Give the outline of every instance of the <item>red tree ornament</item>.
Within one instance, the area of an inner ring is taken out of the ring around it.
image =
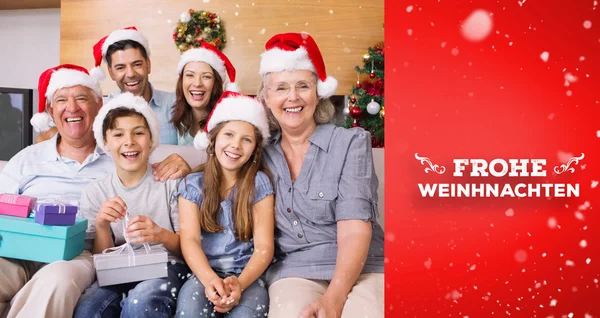
[[[354,106],[350,108],[350,116],[355,119],[357,119],[361,116],[362,112],[361,108],[357,106]]]

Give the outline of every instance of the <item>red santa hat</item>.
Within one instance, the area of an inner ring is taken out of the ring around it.
[[[49,130],[52,117],[46,111],[46,105],[50,104],[53,96],[56,91],[62,88],[66,88],[81,85],[90,88],[96,93],[98,98],[102,98],[102,92],[99,82],[88,73],[87,69],[77,65],[69,64],[62,64],[44,71],[40,76],[38,86],[39,98],[38,109],[38,113],[32,116],[30,123],[36,131],[41,132]]]
[[[95,61],[95,67],[90,72],[91,75],[95,77],[100,81],[105,78],[105,74],[103,70],[100,66],[103,60],[106,61],[106,54],[109,46],[119,41],[130,40],[137,42],[145,49],[148,57],[150,56],[150,48],[147,39],[139,32],[135,26],[131,26],[123,29],[116,30],[99,40],[93,47],[93,53]]]
[[[235,120],[245,121],[257,127],[263,136],[263,146],[267,143],[270,135],[269,130],[269,126],[267,116],[263,105],[255,98],[235,92],[225,91],[216,104],[208,118],[207,123],[203,132],[198,132],[194,139],[194,146],[198,149],[203,150],[207,148],[209,144],[208,133],[216,126],[220,123]]]
[[[259,73],[263,76],[271,72],[303,70],[308,70],[313,72],[318,76],[317,91],[318,95],[321,99],[329,97],[335,93],[338,83],[336,79],[327,75],[322,55],[314,39],[307,33],[285,33],[273,36],[265,45],[266,52],[261,55],[260,69]]]
[[[134,110],[145,118],[148,124],[151,135],[152,141],[151,151],[158,146],[160,137],[159,123],[156,115],[144,98],[140,96],[136,96],[131,93],[127,92],[118,95],[102,106],[99,111],[93,123],[93,130],[96,144],[107,152],[109,151],[104,147],[103,126],[104,120],[110,111],[117,108],[122,107],[128,108]]]
[[[222,52],[212,45],[205,42],[202,42],[200,47],[187,50],[181,55],[180,60],[177,66],[177,75],[181,74],[186,64],[190,62],[203,62],[209,64],[219,75],[223,81],[229,80],[226,86],[226,90],[236,92],[241,92],[240,87],[235,83],[236,71],[233,65],[227,57]]]

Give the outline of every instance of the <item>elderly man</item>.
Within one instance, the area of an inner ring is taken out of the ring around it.
[[[60,198],[71,201],[78,201],[85,185],[91,181],[101,178],[115,169],[112,160],[101,148],[96,146],[92,130],[92,124],[102,104],[100,84],[90,76],[85,68],[76,65],[64,64],[47,70],[40,76],[39,85],[40,98],[39,111],[32,119],[32,125],[39,129],[47,127],[51,118],[55,123],[58,133],[48,140],[23,149],[9,161],[0,175],[0,193],[23,194],[41,199]],[[49,264],[4,258],[0,258],[0,316],[5,315],[9,317],[66,317],[71,315],[80,295],[93,282],[95,272],[90,255],[87,251],[70,261],[60,261]]]
[[[93,48],[95,68],[90,71],[92,77],[102,81],[105,75],[101,68],[102,60],[106,63],[110,77],[120,89],[104,99],[104,103],[124,92],[129,92],[137,96],[143,97],[149,104],[159,120],[160,130],[160,144],[168,144],[177,145],[178,136],[174,125],[170,122],[172,117],[172,109],[176,99],[174,93],[159,90],[153,87],[149,81],[149,76],[151,72],[150,49],[147,38],[134,27],[115,30],[98,41]],[[155,179],[165,181],[169,175],[171,179],[183,177],[192,171],[189,166],[179,154],[172,154],[161,162],[153,164]],[[53,128],[39,135],[35,142],[46,140],[56,133],[56,129]]]

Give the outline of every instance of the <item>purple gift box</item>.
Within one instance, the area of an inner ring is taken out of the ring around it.
[[[50,203],[38,203],[35,212],[35,222],[44,225],[71,226],[75,224],[76,216],[78,211],[78,207],[73,205],[68,204],[59,202],[52,202]]]

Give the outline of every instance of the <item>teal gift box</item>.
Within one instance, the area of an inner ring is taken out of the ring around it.
[[[53,226],[37,224],[33,218],[23,218],[10,216],[0,215],[0,256],[4,257],[48,263],[60,260],[70,260],[77,256],[83,252],[85,237],[85,232],[87,228],[87,219],[77,218],[74,226]]]

